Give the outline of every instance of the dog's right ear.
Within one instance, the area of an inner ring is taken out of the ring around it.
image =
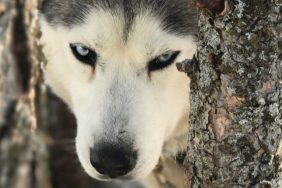
[[[42,1],[41,2],[41,3],[39,7],[40,14],[41,13],[42,13],[44,9],[44,8],[46,5],[50,0],[44,0]]]
[[[41,2],[41,3],[39,7],[39,10],[41,14],[44,14],[48,8],[49,6],[50,8],[50,4],[51,5],[57,0],[44,0],[42,1]]]
[[[39,8],[40,12],[44,14],[45,13],[48,11],[52,10],[56,10],[63,7],[60,7],[63,5],[68,6],[71,2],[68,0],[64,1],[66,0],[42,0],[40,5]]]
[[[60,15],[63,8],[63,4],[64,0],[42,0],[40,5],[39,8],[39,13],[40,17],[45,19],[47,22],[51,23],[55,21],[57,16]]]
[[[93,6],[93,2],[97,1],[99,0],[41,0],[42,2],[41,6],[39,8],[39,13],[41,18],[48,23],[53,26],[58,25],[63,26],[70,27],[74,25],[79,25],[77,24],[82,23],[85,16],[88,12],[89,7]]]

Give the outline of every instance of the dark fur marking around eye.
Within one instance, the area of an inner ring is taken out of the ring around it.
[[[180,52],[181,51],[177,51],[173,52],[170,53],[172,53],[169,59],[165,61],[161,61],[159,56],[155,58],[148,63],[148,71],[150,72],[164,69],[165,68],[174,63],[174,62],[178,56]]]
[[[82,48],[86,48],[84,49],[88,51],[89,52],[85,55],[82,55],[78,53],[77,48],[77,44],[70,44],[70,47],[72,52],[76,59],[85,64],[92,66],[94,69],[96,64],[97,59],[97,55],[95,51],[88,48],[82,46]]]

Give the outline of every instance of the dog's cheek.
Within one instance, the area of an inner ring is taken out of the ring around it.
[[[136,179],[144,178],[151,173],[151,172],[155,167],[156,166],[161,155],[161,153],[164,141],[164,130],[158,128],[154,129],[154,124],[152,124],[148,126],[149,127],[142,129],[144,130],[137,135],[136,136],[135,147],[138,148],[138,162],[136,166],[135,170],[133,173]]]
[[[148,142],[147,144],[151,145],[150,149],[146,148],[139,157],[139,161],[133,174],[134,175],[136,179],[143,179],[147,177],[154,169],[158,163],[159,159],[161,155],[161,149],[162,151],[160,144],[159,145],[155,143]]]

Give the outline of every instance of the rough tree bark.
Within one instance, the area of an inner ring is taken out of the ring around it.
[[[205,188],[270,187],[277,188],[282,187],[281,180],[281,170],[282,108],[282,0],[232,0],[228,1],[218,0],[197,0],[196,5],[201,8],[199,25],[200,29],[198,51],[196,57],[198,61],[188,61],[184,63],[187,72],[192,79],[191,88],[191,105],[189,143],[186,161],[187,176],[186,187],[193,188],[200,187]]]
[[[47,152],[41,129],[36,129],[37,124],[36,120],[35,103],[35,93],[39,70],[38,61],[37,39],[38,31],[35,13],[37,5],[37,0],[31,0],[27,1],[21,0],[0,0],[0,38],[1,42],[0,51],[0,188],[33,188],[37,187],[46,188],[50,188],[49,177],[47,165]]]

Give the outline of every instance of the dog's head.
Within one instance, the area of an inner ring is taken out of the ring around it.
[[[76,117],[78,126],[76,145],[77,152],[81,163],[88,174],[99,179],[132,179],[141,178],[149,174],[158,162],[165,140],[169,138],[182,117],[187,112],[188,104],[188,93],[189,81],[185,74],[179,73],[176,68],[175,63],[191,57],[195,51],[195,43],[192,36],[195,32],[196,18],[195,12],[189,6],[188,0],[52,0],[45,0],[41,10],[42,43],[44,47],[44,52],[48,60],[46,71],[47,81],[57,95],[61,97],[70,107]]]

